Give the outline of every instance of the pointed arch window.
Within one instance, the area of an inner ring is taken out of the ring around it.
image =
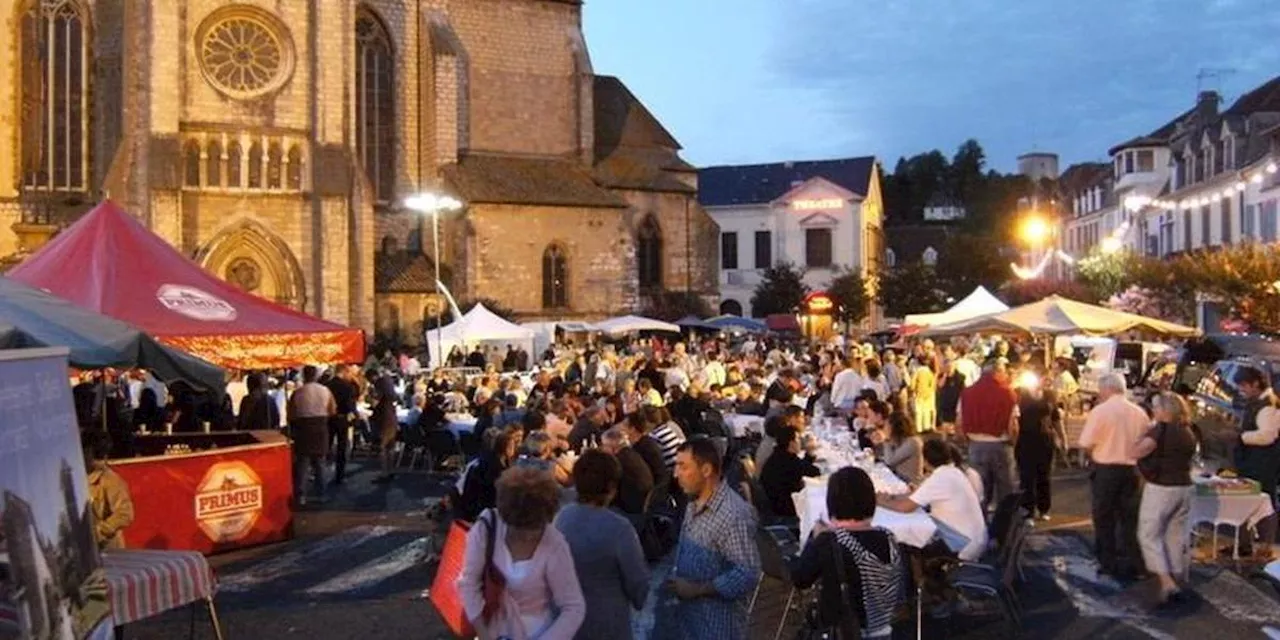
[[[210,142],[206,150],[206,174],[205,183],[208,187],[217,188],[222,187],[222,145],[216,140]]]
[[[230,188],[243,188],[242,175],[243,154],[241,144],[236,141],[232,141],[228,146],[227,151],[227,186]]]
[[[288,189],[294,191],[300,191],[302,187],[302,158],[299,146],[295,145],[290,148],[287,158],[287,177]]]
[[[356,88],[355,97],[357,154],[366,172],[377,201],[390,202],[394,197],[395,155],[394,134],[395,112],[394,58],[391,38],[382,21],[366,7],[360,7],[356,21]]]
[[[30,7],[22,16],[20,41],[21,51],[21,141],[23,185],[28,188],[68,191],[87,190],[89,147],[87,128],[89,69],[84,15],[77,2],[70,0],[40,0],[30,2]]]
[[[248,167],[248,188],[253,189],[261,189],[263,185],[263,149],[260,143],[255,142],[251,146],[248,155],[249,166]]]
[[[559,244],[552,244],[546,248],[543,255],[542,264],[543,303],[544,309],[561,309],[568,307],[567,294],[567,253]]]
[[[269,148],[268,152],[267,175],[267,188],[274,190],[282,188],[283,170],[283,151],[278,143],[272,143]]]
[[[663,285],[662,258],[662,247],[663,243],[661,229],[654,215],[648,215],[639,227],[637,235],[637,264],[640,288],[647,290],[654,290],[661,289]]]
[[[198,143],[194,140],[189,140],[186,145],[184,152],[184,186],[192,188],[199,188],[201,184],[200,180],[201,166],[202,162]]]

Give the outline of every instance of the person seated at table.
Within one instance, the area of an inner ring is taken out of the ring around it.
[[[755,455],[755,462],[758,472],[763,472],[764,467],[775,450],[780,437],[780,433],[785,430],[803,431],[805,426],[805,416],[802,408],[793,405],[783,409],[779,412],[765,420],[764,427],[764,433],[760,443],[757,447]]]
[[[930,439],[924,443],[923,452],[924,462],[929,475],[909,496],[879,496],[880,506],[903,513],[910,513],[922,508],[928,509],[937,524],[943,543],[963,561],[977,561],[987,547],[987,529],[979,498],[965,474],[953,464],[951,449],[940,439]]]
[[[545,431],[534,431],[525,436],[521,445],[520,454],[515,466],[525,466],[537,468],[552,472],[554,478],[563,487],[568,487],[572,485],[571,468],[568,468],[557,459],[552,437]]]
[[[893,413],[888,403],[873,399],[869,399],[865,402],[867,407],[861,430],[856,432],[860,448],[877,448],[884,441],[890,415]]]
[[[632,449],[642,457],[649,468],[656,484],[663,485],[669,484],[671,477],[671,471],[666,467],[660,443],[654,438],[647,437],[654,427],[648,420],[652,413],[643,411],[638,411],[628,416],[618,425],[626,436]]]
[[[861,628],[842,630],[841,637],[860,638],[889,638],[892,633],[891,625],[897,611],[906,601],[906,562],[892,533],[871,523],[876,509],[876,496],[873,482],[864,470],[854,467],[844,467],[829,478],[826,501],[830,521],[817,523],[801,554],[789,561],[789,570],[794,587],[806,589],[821,581],[816,623],[824,627],[839,627],[851,607]],[[843,599],[837,564],[842,567],[845,584],[850,595],[847,601]]]
[[[490,447],[486,447],[481,453],[476,464],[466,472],[455,508],[456,518],[473,523],[480,513],[495,506],[497,480],[505,470],[511,467],[517,459],[524,435],[520,427],[515,425],[510,425],[499,430]]]
[[[805,451],[802,445],[800,432],[790,428],[784,428],[777,432],[777,444],[760,472],[760,483],[769,500],[774,516],[781,518],[796,518],[796,512],[791,495],[804,489],[804,477],[817,477],[821,473],[814,461],[813,451]]]
[[[100,549],[121,549],[125,547],[123,532],[134,520],[134,508],[127,482],[109,467],[107,460],[111,447],[108,435],[99,428],[91,428],[81,433],[81,440],[86,468],[91,508],[95,525],[95,539]]]
[[[912,486],[919,484],[923,477],[922,440],[916,433],[915,425],[908,413],[894,413],[887,419],[887,429],[883,430],[884,436],[881,454],[882,461],[893,470],[895,474]]]
[[[615,426],[604,432],[601,439],[601,450],[613,455],[621,465],[621,474],[616,494],[610,504],[627,515],[637,516],[643,514],[649,494],[654,489],[655,479],[643,457],[633,449],[622,428]]]
[[[764,387],[758,383],[751,383],[743,381],[737,386],[737,394],[733,409],[735,413],[742,415],[764,416],[767,412],[767,408],[763,401]]]

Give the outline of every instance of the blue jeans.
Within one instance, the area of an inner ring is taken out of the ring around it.
[[[1012,446],[1005,442],[971,441],[969,445],[969,463],[982,478],[985,496],[980,496],[983,500],[984,507],[990,505],[998,505],[1003,498],[1014,491],[1014,466]]]

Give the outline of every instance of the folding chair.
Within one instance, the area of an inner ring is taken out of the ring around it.
[[[758,582],[749,605],[748,616],[753,612],[763,582],[766,577],[778,580],[788,585],[789,591],[782,616],[774,636],[774,640],[780,637],[793,604],[797,590],[793,583],[787,564],[787,558],[799,552],[799,543],[786,527],[758,527],[756,535],[756,542],[761,561],[762,576]]]
[[[1009,624],[1011,632],[1016,635],[1022,627],[1022,617],[1021,606],[1014,587],[1020,572],[1020,558],[1024,543],[1031,530],[1031,525],[1024,519],[1018,519],[1013,526],[1008,553],[1001,564],[995,565],[961,562],[949,576],[950,584],[959,591],[992,597],[998,601],[1002,615]]]

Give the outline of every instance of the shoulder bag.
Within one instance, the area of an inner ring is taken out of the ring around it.
[[[823,621],[819,613],[820,603],[814,603],[809,611],[807,624],[797,634],[797,640],[856,640],[861,638],[861,626],[856,612],[857,601],[847,580],[843,547],[833,531],[830,536],[830,542],[836,579],[838,583],[841,605],[841,618],[836,621]]]
[[[480,518],[487,528],[485,559],[482,588],[483,592],[484,606],[482,612],[482,620],[487,624],[491,622],[496,614],[501,610],[506,583],[504,575],[498,570],[493,561],[496,533],[496,513],[491,510],[487,512],[488,518]]]

